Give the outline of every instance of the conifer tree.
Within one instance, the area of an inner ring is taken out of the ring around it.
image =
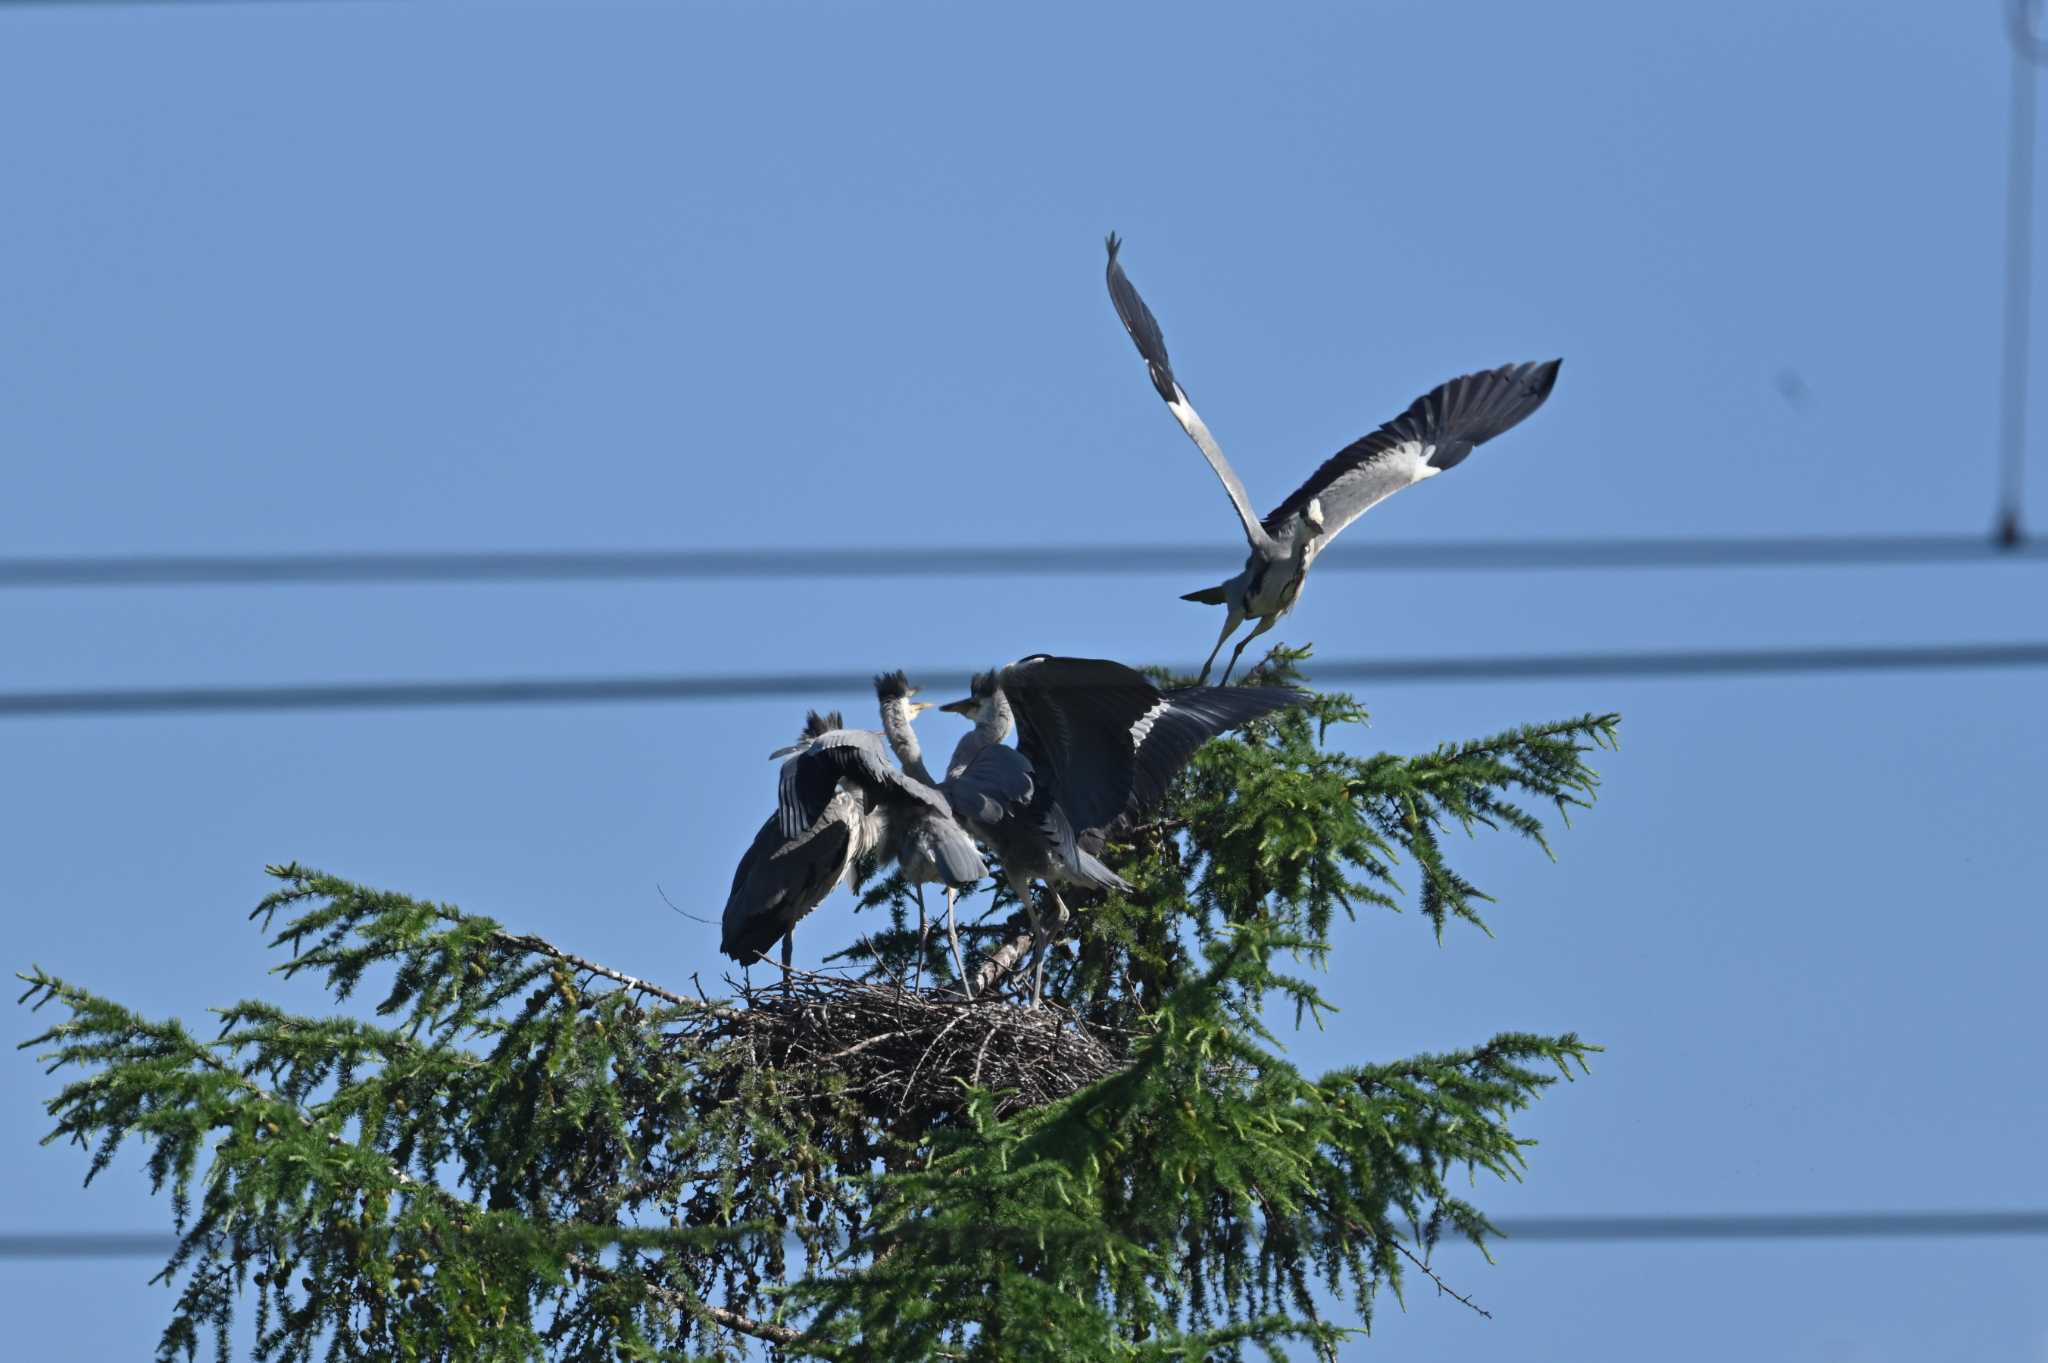
[[[134,1142],[181,1235],[161,1274],[178,1288],[158,1356],[228,1355],[235,1313],[253,1313],[256,1357],[267,1359],[1218,1359],[1334,1351],[1371,1318],[1378,1290],[1436,1278],[1429,1250],[1447,1234],[1484,1244],[1491,1228],[1459,1173],[1520,1176],[1525,1151],[1510,1118],[1597,1048],[1575,1037],[1509,1033],[1460,1049],[1303,1074],[1283,1054],[1287,1027],[1345,1026],[1315,985],[1337,915],[1416,903],[1439,940],[1460,922],[1481,929],[1487,895],[1452,868],[1452,832],[1513,831],[1548,849],[1539,810],[1562,816],[1593,798],[1589,750],[1614,742],[1616,716],[1594,714],[1404,756],[1352,756],[1327,740],[1354,734],[1366,715],[1350,697],[1330,693],[1204,748],[1159,813],[1105,853],[1135,892],[1077,906],[1038,1010],[1017,999],[1025,915],[1002,894],[967,934],[983,991],[964,1002],[943,951],[918,952],[913,899],[892,879],[867,889],[870,931],[835,972],[808,972],[722,997],[601,964],[484,916],[287,864],[252,916],[283,955],[281,973],[319,977],[343,1009],[302,1017],[256,999],[222,1008],[212,1038],[137,1013],[36,968],[24,1001],[61,1016],[28,1044],[69,1080],[47,1105],[59,1138],[88,1150],[87,1182]],[[1277,650],[1250,683],[1293,683],[1302,654]]]

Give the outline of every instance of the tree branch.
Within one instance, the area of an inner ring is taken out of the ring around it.
[[[1492,1319],[1491,1313],[1480,1306],[1469,1297],[1451,1288],[1431,1266],[1417,1255],[1397,1237],[1383,1237],[1373,1228],[1336,1213],[1324,1199],[1312,1196],[1304,1200],[1318,1212],[1336,1221],[1353,1235],[1379,1243],[1389,1243],[1434,1284],[1440,1294],[1449,1296],[1485,1318]]]
[[[706,1302],[684,1289],[642,1276],[641,1281],[649,1293],[676,1310],[731,1331],[780,1345],[793,1345],[803,1340],[803,1332],[792,1327],[773,1322],[758,1321],[735,1311]],[[573,1254],[565,1257],[582,1275],[606,1282],[617,1282],[617,1272],[585,1256]]]
[[[715,1015],[732,1015],[732,1010],[685,997],[647,981],[613,969],[557,947],[535,934],[515,934],[500,929],[495,939],[506,945],[552,958],[575,968],[618,983],[629,991],[648,994],[674,1005],[697,1011],[709,1010]]]
[[[723,1328],[781,1345],[790,1345],[801,1339],[803,1333],[787,1326],[754,1320],[739,1313],[703,1302],[666,1284],[642,1278],[649,1291],[671,1305]],[[232,1078],[257,1097],[292,1113],[306,1128],[313,1129],[318,1124],[303,1108],[268,1091],[194,1039],[188,1049],[198,1061]],[[381,1161],[396,1183],[411,1190],[429,1194],[454,1209],[480,1213],[480,1206],[435,1184],[423,1183],[386,1159]],[[609,1280],[617,1277],[611,1270],[580,1255],[570,1254],[564,1258],[586,1276]],[[356,1151],[365,1150],[330,1132],[326,1138],[331,1147]],[[556,953],[535,938],[541,949],[583,965],[566,953]],[[618,978],[600,967],[599,973]],[[662,992],[649,987],[648,992]]]
[[[1486,1319],[1492,1319],[1491,1313],[1478,1305],[1469,1297],[1449,1287],[1429,1265],[1399,1240],[1395,1239],[1390,1243],[1420,1271],[1431,1280],[1441,1295],[1448,1295]]]
[[[1033,935],[1028,931],[1020,934],[988,957],[977,972],[974,983],[974,992],[978,996],[987,990],[1004,974],[1012,970],[1030,950],[1034,940]]]

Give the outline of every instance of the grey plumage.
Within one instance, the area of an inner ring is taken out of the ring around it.
[[[1198,685],[1164,691],[1150,711],[1135,724],[1132,793],[1115,821],[1105,831],[1112,836],[1152,815],[1164,801],[1173,782],[1205,743],[1216,737],[1289,706],[1306,703],[1309,693],[1293,688],[1270,686],[1225,688]]]
[[[1409,460],[1425,460],[1432,473],[1446,471],[1464,460],[1474,448],[1513,427],[1542,405],[1554,386],[1562,361],[1512,364],[1451,379],[1418,399],[1401,415],[1333,455],[1261,522],[1273,534],[1305,510],[1311,498],[1321,499],[1325,540],[1335,535],[1373,505],[1416,479],[1404,478]]]
[[[1097,858],[1108,835],[1156,810],[1172,781],[1207,740],[1284,706],[1304,702],[1308,694],[1288,688],[1185,688],[1162,692],[1136,670],[1108,660],[1031,656],[996,672],[976,676],[970,696],[943,707],[972,717],[977,727],[957,748],[943,788],[960,819],[1000,857],[1006,881],[1030,914],[1037,942],[1032,998],[1042,991],[1047,928],[1029,887],[1042,882],[1060,923],[1069,917],[1059,886],[1128,891],[1132,888]],[[1001,745],[1014,726],[1017,748]]]
[[[1220,479],[1243,525],[1250,551],[1244,568],[1230,581],[1184,595],[1183,599],[1227,607],[1227,621],[1200,675],[1204,682],[1221,647],[1247,618],[1258,622],[1235,648],[1223,678],[1226,683],[1245,647],[1293,607],[1314,558],[1332,538],[1371,507],[1397,491],[1457,465],[1477,446],[1518,424],[1544,403],[1555,384],[1562,360],[1507,365],[1450,380],[1413,402],[1404,414],[1332,456],[1265,518],[1255,517],[1243,485],[1173,374],[1160,325],[1119,264],[1120,239],[1108,236],[1106,278],[1114,308],[1146,364],[1154,387]]]
[[[721,952],[744,964],[762,959],[778,940],[787,941],[799,921],[819,905],[849,873],[857,858],[864,853],[870,830],[861,801],[853,793],[841,791],[829,800],[809,827],[792,839],[783,833],[780,811],[767,817],[736,870],[722,918]],[[803,734],[806,742],[844,727],[839,713],[823,716],[811,711]]]
[[[915,805],[942,816],[950,814],[944,800],[929,783],[914,779],[892,764],[885,733],[841,728],[815,736],[783,764],[779,780],[779,810],[782,834],[793,839],[814,823],[843,782],[863,792],[871,808],[901,811],[898,817],[906,817]]]
[[[964,987],[965,973],[952,914],[959,893],[972,887],[987,875],[987,865],[925,766],[911,721],[929,705],[911,700],[917,692],[900,671],[874,679],[883,725],[882,732],[839,729],[814,735],[790,753],[780,772],[778,826],[785,837],[797,837],[815,825],[843,789],[854,792],[869,812],[870,848],[880,860],[893,861],[917,894],[923,919],[922,886],[940,884],[946,892],[948,937]],[[900,767],[889,763],[892,752]]]
[[[912,883],[945,883],[964,890],[986,875],[986,867],[954,816],[944,796],[934,787],[890,765],[884,755],[885,735],[876,732],[840,730],[818,736],[784,763],[781,780],[780,830],[786,838],[800,837],[825,815],[841,781],[855,790],[880,820],[875,850],[886,859],[894,859]]]

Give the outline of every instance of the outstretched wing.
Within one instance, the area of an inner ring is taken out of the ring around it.
[[[1134,725],[1135,759],[1133,790],[1122,812],[1126,822],[1138,821],[1160,806],[1173,782],[1202,746],[1215,737],[1288,706],[1307,703],[1311,694],[1295,688],[1268,686],[1194,686],[1163,692],[1155,706]]]
[[[859,789],[872,804],[887,801],[917,801],[943,814],[949,812],[943,798],[932,788],[909,778],[891,763],[883,734],[871,730],[835,730],[816,737],[783,763],[779,779],[778,816],[783,836],[794,839],[820,817],[842,779]]]
[[[1242,522],[1249,543],[1255,550],[1267,547],[1268,534],[1253,513],[1246,489],[1173,375],[1159,324],[1124,272],[1117,258],[1121,242],[1113,232],[1106,240],[1108,256],[1106,275],[1111,299],[1119,317],[1146,362],[1154,386],[1180,425],[1201,451],[1226,490]]]
[[[1289,705],[1307,703],[1312,693],[1292,688],[1240,686],[1236,687],[1186,687],[1163,693],[1154,711],[1141,719],[1137,727],[1136,770],[1132,794],[1120,816],[1108,826],[1086,831],[1078,838],[1081,850],[1099,856],[1107,842],[1145,819],[1161,805],[1172,782],[1207,741]]]
[[[1513,364],[1452,379],[1415,401],[1401,416],[1335,454],[1264,519],[1267,532],[1276,535],[1314,499],[1320,499],[1325,543],[1375,504],[1407,486],[1457,465],[1477,446],[1513,427],[1540,407],[1553,389],[1562,360]]]
[[[1140,672],[1113,661],[1033,655],[1002,670],[1001,685],[1014,713],[1019,748],[1077,832],[1101,826],[1115,818],[1130,797],[1135,773],[1134,727],[1157,703],[1161,693]]]

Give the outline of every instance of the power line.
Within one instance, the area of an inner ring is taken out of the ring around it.
[[[1933,1211],[1927,1212],[1510,1217],[1494,1223],[1507,1243],[1599,1243],[1661,1241],[1752,1241],[1782,1239],[1902,1239],[2048,1235],[2048,1211]],[[0,1232],[0,1259],[99,1259],[167,1257],[179,1243],[175,1234],[144,1231],[84,1232]]]
[[[867,689],[872,679],[866,671],[819,671],[747,674],[353,683],[0,692],[0,719],[55,716],[282,712],[529,705],[723,701],[783,696],[819,697]],[[1938,669],[1989,669],[2048,665],[2048,641],[1993,644],[1640,652],[1328,661],[1308,664],[1312,680],[1388,684],[1596,678],[1660,679]],[[965,685],[971,668],[937,667],[911,670],[931,685]]]
[[[312,3],[364,3],[366,0],[0,0],[0,11],[66,8],[93,9],[148,8],[163,6],[188,7],[203,3],[218,7],[235,5],[252,9],[277,7],[288,3],[295,6]]]
[[[1807,1214],[1726,1214],[1662,1216],[1578,1216],[1507,1218],[1497,1223],[1507,1240],[1525,1242],[1556,1242],[1918,1238],[2048,1234],[2048,1211],[1934,1211],[1922,1212]]]
[[[23,556],[0,558],[0,588],[309,585],[755,578],[1077,575],[1222,571],[1231,567],[1234,552],[1222,540],[1201,544],[891,548],[356,552],[220,555]],[[1335,545],[1317,557],[1318,572],[1877,566],[2048,559],[2048,545],[1997,541],[1973,535],[1913,535],[1719,537],[1445,542]]]

